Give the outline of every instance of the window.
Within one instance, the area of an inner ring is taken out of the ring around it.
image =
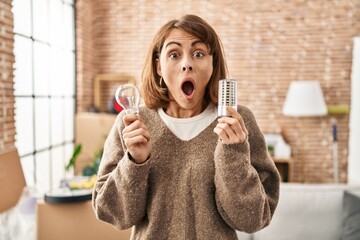
[[[45,192],[51,188],[58,187],[61,179],[65,176],[65,166],[72,153],[74,146],[75,84],[75,41],[74,0],[13,0],[13,5],[15,41],[14,45],[15,63],[14,81],[15,97],[16,144],[21,160],[26,180],[28,186],[36,187],[39,192]]]

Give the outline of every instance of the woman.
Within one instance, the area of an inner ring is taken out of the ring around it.
[[[227,107],[230,116],[217,118],[217,103],[218,81],[226,77],[226,66],[220,40],[214,30],[202,19],[194,15],[186,15],[180,19],[169,21],[157,33],[147,55],[142,77],[142,94],[145,105],[141,107],[138,115],[120,113],[105,143],[103,156],[93,194],[93,207],[98,218],[113,225],[119,230],[133,227],[131,239],[237,239],[235,229],[250,233],[260,230],[269,224],[277,205],[279,194],[279,174],[268,153],[264,138],[251,111],[243,106],[238,106],[238,111]]]

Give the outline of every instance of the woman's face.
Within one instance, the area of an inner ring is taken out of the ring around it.
[[[213,57],[209,53],[209,49],[207,45],[196,37],[184,31],[177,29],[173,29],[165,40],[157,66],[157,73],[162,77],[166,84],[169,92],[170,102],[170,108],[179,112],[185,112],[189,113],[182,116],[175,114],[175,117],[185,117],[191,115],[198,115],[202,110],[202,104],[205,90],[213,71]]]

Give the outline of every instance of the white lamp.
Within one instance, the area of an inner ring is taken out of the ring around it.
[[[323,116],[327,114],[327,107],[325,103],[322,91],[320,85],[318,81],[307,80],[307,81],[301,80],[303,81],[293,81],[290,86],[287,95],[283,108],[283,114],[286,116],[300,117],[304,117]]]
[[[308,80],[301,80],[291,82],[282,111],[285,116],[298,117],[310,117],[323,116],[327,114],[327,107],[325,103],[322,91],[320,85],[318,81]],[[306,182],[305,167],[304,159],[301,163],[303,177],[303,181]],[[301,132],[302,145],[306,144],[303,138],[303,133]],[[300,129],[302,132],[302,125]]]

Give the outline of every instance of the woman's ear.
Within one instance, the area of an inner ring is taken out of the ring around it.
[[[160,76],[162,76],[161,71],[160,61],[157,57],[156,62],[157,74]]]

